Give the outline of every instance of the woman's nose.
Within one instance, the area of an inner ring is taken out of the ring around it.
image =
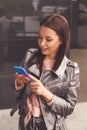
[[[45,43],[45,40],[41,40],[40,44],[43,45],[45,45],[46,41]]]

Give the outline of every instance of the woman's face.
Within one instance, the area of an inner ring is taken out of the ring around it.
[[[55,56],[59,48],[59,47],[62,43],[56,32],[48,27],[42,26],[41,26],[39,31],[38,44],[41,50],[42,54],[46,55],[48,58],[54,59]]]

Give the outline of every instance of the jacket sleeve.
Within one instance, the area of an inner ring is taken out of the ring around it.
[[[31,48],[29,49],[28,49],[22,61],[20,66],[24,67],[27,71],[27,63],[28,61],[36,50],[37,49]],[[24,88],[20,90],[17,90],[16,92],[15,87],[15,82],[14,84],[15,80],[15,76],[14,79],[12,83],[12,88],[16,94],[20,94],[21,92],[21,90],[22,92]],[[25,84],[25,86],[26,86],[26,85]]]
[[[56,113],[60,115],[65,117],[73,112],[75,106],[77,101],[77,92],[79,85],[80,87],[79,74],[79,68],[77,64],[76,65],[73,69],[73,72],[70,72],[74,74],[73,75],[71,79],[70,80],[70,81],[67,91],[66,95],[64,99],[55,95],[54,94],[53,101],[53,102],[51,106],[51,110]]]

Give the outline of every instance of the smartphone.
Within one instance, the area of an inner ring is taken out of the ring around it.
[[[14,70],[19,74],[23,74],[29,78],[30,82],[32,81],[29,77],[29,75],[25,69],[23,67],[19,66],[14,66]]]

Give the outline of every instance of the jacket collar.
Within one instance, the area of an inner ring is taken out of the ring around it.
[[[32,66],[28,68],[28,70],[31,74],[32,73],[38,77],[40,76],[40,72],[36,64],[33,64]]]
[[[68,60],[66,56],[65,55],[59,67],[54,73],[56,73],[58,77],[62,78],[66,69],[67,64]]]
[[[64,74],[67,64],[68,60],[66,56],[65,55],[59,67],[56,71],[52,71],[59,77],[62,78]],[[39,77],[40,75],[39,69],[37,67],[35,63],[33,66],[32,64],[31,68],[30,66],[28,70],[33,73]]]

